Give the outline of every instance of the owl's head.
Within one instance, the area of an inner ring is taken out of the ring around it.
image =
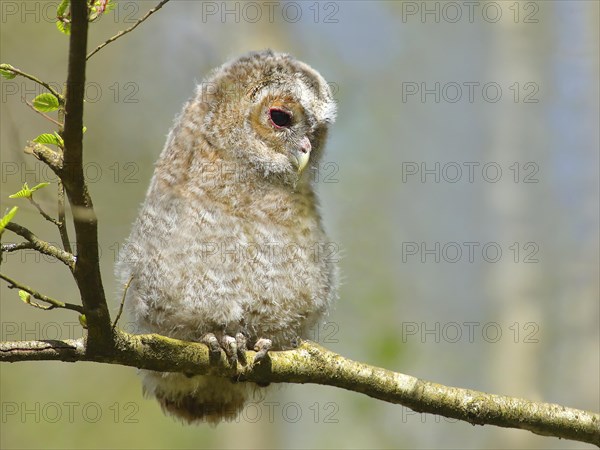
[[[273,177],[294,182],[300,178],[309,166],[316,166],[321,155],[328,127],[335,120],[336,106],[329,86],[320,74],[306,64],[296,60],[288,55],[267,50],[248,54],[218,68],[209,79],[198,86],[195,100],[203,103],[205,112],[202,127],[203,134],[209,145],[229,159],[235,160],[243,170],[252,170],[266,178]]]

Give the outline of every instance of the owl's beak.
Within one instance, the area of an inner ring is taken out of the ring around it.
[[[298,147],[294,150],[293,155],[296,161],[297,165],[298,172],[301,173],[308,163],[312,146],[309,139],[305,135],[301,140]]]

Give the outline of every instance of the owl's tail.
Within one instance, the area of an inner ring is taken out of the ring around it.
[[[208,376],[194,376],[190,377],[177,373],[163,373],[151,371],[142,371],[144,375],[143,388],[145,395],[156,397],[164,411],[187,423],[202,423],[217,424],[223,421],[231,421],[237,418],[251,394],[252,390],[248,383],[234,383],[225,378]]]

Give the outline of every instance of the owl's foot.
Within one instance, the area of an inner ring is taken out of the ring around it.
[[[236,334],[235,338],[237,345],[237,354],[239,359],[242,364],[242,365],[246,365],[247,362],[246,357],[246,351],[248,350],[247,345],[247,338],[242,332]]]
[[[207,345],[212,357],[219,358],[222,350],[224,351],[230,364],[234,367],[236,366],[239,359],[242,364],[246,364],[246,357],[245,353],[247,349],[246,338],[242,333],[238,333],[235,338],[229,335],[223,334],[220,339],[213,333],[207,333],[200,341]]]
[[[256,364],[262,362],[266,357],[268,352],[273,345],[271,339],[261,338],[255,343],[254,349],[257,353],[252,364]]]
[[[219,344],[219,342],[215,335],[212,333],[207,333],[201,340],[201,342],[205,344],[208,348],[210,353],[213,355],[220,354],[221,348]]]

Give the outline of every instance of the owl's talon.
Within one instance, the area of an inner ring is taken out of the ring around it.
[[[240,362],[244,365],[247,363],[246,356],[246,351],[248,350],[247,345],[247,340],[246,336],[242,333],[237,333],[235,337],[235,338],[237,345],[237,355]]]
[[[224,335],[221,344],[230,364],[235,367],[237,365],[238,353],[238,348],[237,344],[236,339],[228,335]]]
[[[201,340],[201,342],[205,344],[208,348],[210,353],[214,355],[220,355],[221,349],[218,340],[214,334],[212,333],[207,333]]]
[[[254,349],[257,353],[254,359],[254,364],[262,362],[266,357],[268,353],[272,346],[272,340],[264,338],[260,338],[255,344]]]

